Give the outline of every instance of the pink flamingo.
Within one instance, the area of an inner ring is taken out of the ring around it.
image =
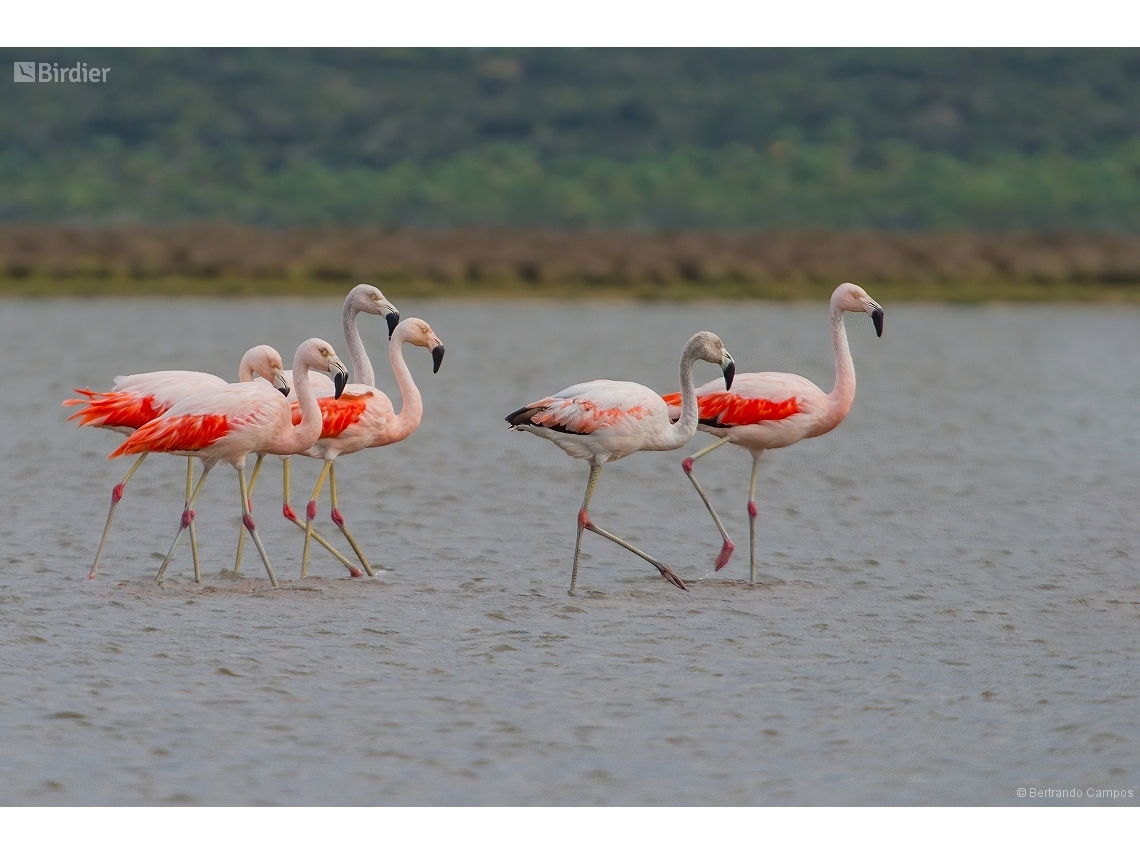
[[[323,422],[319,439],[301,454],[326,461],[306,509],[306,531],[301,576],[305,579],[316,508],[316,503],[327,475],[330,483],[331,517],[353,549],[370,576],[376,575],[347,526],[338,506],[334,464],[338,456],[369,448],[391,445],[408,437],[419,427],[423,412],[422,399],[404,359],[402,349],[405,342],[431,350],[434,374],[438,372],[444,355],[444,345],[428,324],[419,318],[407,318],[395,327],[389,342],[389,357],[402,400],[401,410],[397,415],[387,394],[370,384],[356,383],[347,386],[339,399],[323,398],[318,400]],[[286,494],[285,515],[296,522],[296,517],[288,503],[288,470],[286,470]]]
[[[179,401],[195,392],[228,385],[227,381],[215,375],[201,372],[178,370],[165,370],[116,377],[114,387],[109,392],[94,392],[89,389],[74,389],[82,398],[64,400],[63,407],[81,406],[68,420],[78,420],[81,427],[101,427],[128,435],[168,410]],[[251,382],[256,374],[267,380],[287,395],[289,391],[280,356],[271,346],[259,345],[245,352],[239,365],[239,382]],[[121,501],[125,487],[146,458],[148,453],[143,453],[112,491],[110,507],[101,540],[88,579],[95,577],[117,505]],[[191,518],[191,539],[195,562],[196,577],[200,576],[196,537]],[[190,495],[193,478],[193,458],[187,465],[187,500]]]
[[[883,334],[884,310],[863,289],[851,283],[843,283],[833,293],[830,303],[830,315],[836,370],[834,390],[828,395],[806,378],[794,374],[771,372],[739,374],[731,394],[715,380],[697,390],[700,430],[718,436],[718,440],[682,462],[682,467],[707,507],[723,539],[723,545],[713,567],[719,571],[728,561],[735,547],[710,501],[693,474],[693,462],[728,442],[743,447],[752,452],[753,460],[747,509],[750,520],[750,579],[756,582],[755,541],[755,523],[758,512],[754,501],[758,463],[764,450],[789,446],[803,439],[822,435],[838,427],[849,411],[855,396],[856,380],[843,317],[845,312],[865,312],[871,316],[878,336]],[[675,418],[683,395],[674,393],[664,398]]]
[[[375,386],[375,375],[356,324],[356,317],[360,313],[385,316],[390,338],[399,320],[399,311],[375,286],[362,283],[350,290],[343,303],[342,322],[354,382],[371,386]],[[305,527],[290,507],[289,497],[289,458],[283,458],[283,515],[300,527]],[[332,382],[324,375],[314,372],[309,379],[318,398],[332,397],[334,393]],[[315,532],[311,535],[346,567],[353,576],[361,575],[359,570],[321,535]],[[249,480],[248,491],[251,503],[254,490],[265,455],[259,454]],[[235,574],[240,570],[246,529],[239,527],[239,538],[235,560]],[[286,371],[286,380],[292,387],[293,383],[291,371]],[[296,401],[295,392],[290,395],[290,401]]]
[[[589,461],[590,471],[584,500],[578,515],[577,537],[570,590],[575,591],[583,530],[590,530],[624,547],[653,565],[671,583],[684,591],[685,585],[666,565],[614,535],[595,526],[588,516],[588,505],[603,464],[642,450],[664,451],[681,447],[695,435],[698,419],[697,402],[692,373],[692,365],[697,359],[721,365],[725,388],[731,388],[735,369],[732,359],[719,338],[710,332],[700,332],[691,337],[685,347],[680,361],[681,413],[678,422],[671,422],[668,407],[659,395],[647,387],[631,382],[600,380],[575,385],[512,412],[506,418],[512,429],[529,431],[552,441],[570,456]]]
[[[204,470],[185,507],[178,532],[156,577],[160,582],[182,532],[190,523],[194,503],[211,469],[220,461],[229,462],[238,472],[243,524],[253,538],[273,586],[279,586],[254,524],[247,493],[244,466],[250,452],[283,455],[299,453],[310,446],[319,436],[321,427],[320,411],[307,371],[313,369],[334,375],[335,392],[340,393],[348,379],[348,371],[328,343],[313,337],[301,344],[293,361],[301,419],[294,425],[292,409],[283,396],[269,386],[255,383],[241,383],[204,390],[189,396],[134,432],[110,457],[155,451],[196,457],[202,461]]]

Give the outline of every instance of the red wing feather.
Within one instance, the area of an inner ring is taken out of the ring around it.
[[[698,397],[699,417],[700,421],[726,427],[747,425],[772,420],[782,420],[800,412],[795,397],[779,401],[741,396],[730,392],[715,392]],[[662,396],[668,406],[681,406],[681,397],[680,392]]]
[[[197,451],[207,448],[231,431],[226,415],[202,414],[192,414],[157,420],[142,426],[111,454],[111,458],[140,452],[174,452]]]
[[[322,424],[321,439],[337,437],[350,426],[358,421],[366,409],[371,394],[365,395],[344,395],[339,399],[328,397],[317,399],[322,415]],[[302,419],[299,403],[294,401],[291,405],[292,421],[294,425],[299,425]]]
[[[82,405],[81,409],[69,416],[69,420],[79,420],[81,426],[97,426],[139,428],[163,413],[166,408],[155,404],[154,395],[141,396],[130,392],[93,392],[88,389],[75,389],[76,393],[86,396],[85,399],[70,399],[63,402],[64,407]]]

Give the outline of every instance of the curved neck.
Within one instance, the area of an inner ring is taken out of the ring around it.
[[[352,369],[354,383],[371,386],[375,386],[375,375],[357,328],[356,321],[357,310],[351,303],[351,299],[345,303],[343,313],[343,327]]]
[[[276,445],[269,453],[280,455],[298,454],[312,446],[320,437],[322,426],[322,416],[317,399],[310,382],[309,367],[299,353],[294,360],[292,369],[296,394],[301,414],[301,421],[297,424],[291,424],[290,429],[284,432]]]
[[[423,410],[421,397],[403,357],[402,347],[405,342],[405,336],[402,329],[398,327],[389,345],[389,356],[393,371],[401,396],[401,409],[395,420],[393,433],[394,441],[405,438],[417,429],[422,417]]]
[[[679,371],[681,402],[681,417],[667,429],[666,434],[669,449],[680,447],[692,439],[696,432],[698,423],[698,405],[692,371],[692,367],[696,357],[688,346],[682,354]]]
[[[845,328],[844,311],[832,305],[830,318],[835,358],[836,380],[832,391],[827,397],[829,404],[828,412],[822,420],[823,433],[831,429],[840,423],[846,416],[854,400],[856,387],[856,378]]]
[[[254,378],[254,373],[248,361],[243,358],[243,359],[239,366],[238,377],[240,382],[251,382]]]

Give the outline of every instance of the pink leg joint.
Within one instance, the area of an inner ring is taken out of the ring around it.
[[[120,483],[115,485],[112,491],[112,504],[117,504],[121,500],[124,490],[125,484]]]
[[[334,523],[339,527],[343,527],[345,522],[343,516],[337,508],[333,508],[331,514],[331,518]]]
[[[255,525],[252,517],[247,513],[243,515],[242,521],[248,531],[253,532],[255,528]]]
[[[307,506],[306,517],[306,522],[311,521],[315,518],[316,514],[316,504],[315,500],[309,502]]]
[[[192,509],[186,508],[183,512],[181,519],[181,527],[184,528],[188,527],[194,520],[196,516],[195,512]]]
[[[687,475],[691,473],[693,466],[693,461],[692,457],[686,457],[682,462],[682,466],[683,470]]]
[[[750,517],[754,518],[758,516],[758,511],[756,506],[753,501],[749,501],[747,507],[748,513]]]
[[[297,522],[297,517],[290,505],[286,503],[283,506],[283,514],[285,518],[293,522]]]

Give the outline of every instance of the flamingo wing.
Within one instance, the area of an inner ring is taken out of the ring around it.
[[[197,452],[209,447],[239,428],[268,426],[279,416],[286,403],[280,393],[271,386],[251,383],[237,383],[204,390],[186,397],[160,416],[137,429],[110,457],[143,452]]]
[[[350,426],[359,422],[368,407],[369,401],[375,394],[365,386],[355,390],[349,385],[338,400],[332,397],[321,397],[317,399],[322,415],[322,429],[320,438],[337,437]],[[291,401],[291,416],[293,425],[300,425],[302,418],[299,402]]]
[[[664,414],[666,410],[662,399],[646,387],[633,383],[605,380],[597,380],[576,385],[520,409],[506,417],[513,427],[528,425],[548,428],[560,432],[586,435],[598,432],[619,431],[658,413]]]
[[[175,404],[186,397],[202,390],[227,385],[225,380],[212,374],[191,371],[169,370],[115,377],[115,386],[109,392],[94,392],[89,389],[76,389],[75,392],[84,397],[63,401],[64,406],[82,406],[68,418],[79,421],[80,426],[137,429],[168,410]]]
[[[810,402],[820,390],[809,381],[796,375],[773,372],[737,374],[731,391],[726,391],[722,377],[712,381],[697,389],[699,419],[702,424],[717,427],[731,427],[761,423],[767,421],[779,421],[807,411]],[[681,396],[679,392],[662,397],[670,409],[670,418],[675,419],[680,417]]]

